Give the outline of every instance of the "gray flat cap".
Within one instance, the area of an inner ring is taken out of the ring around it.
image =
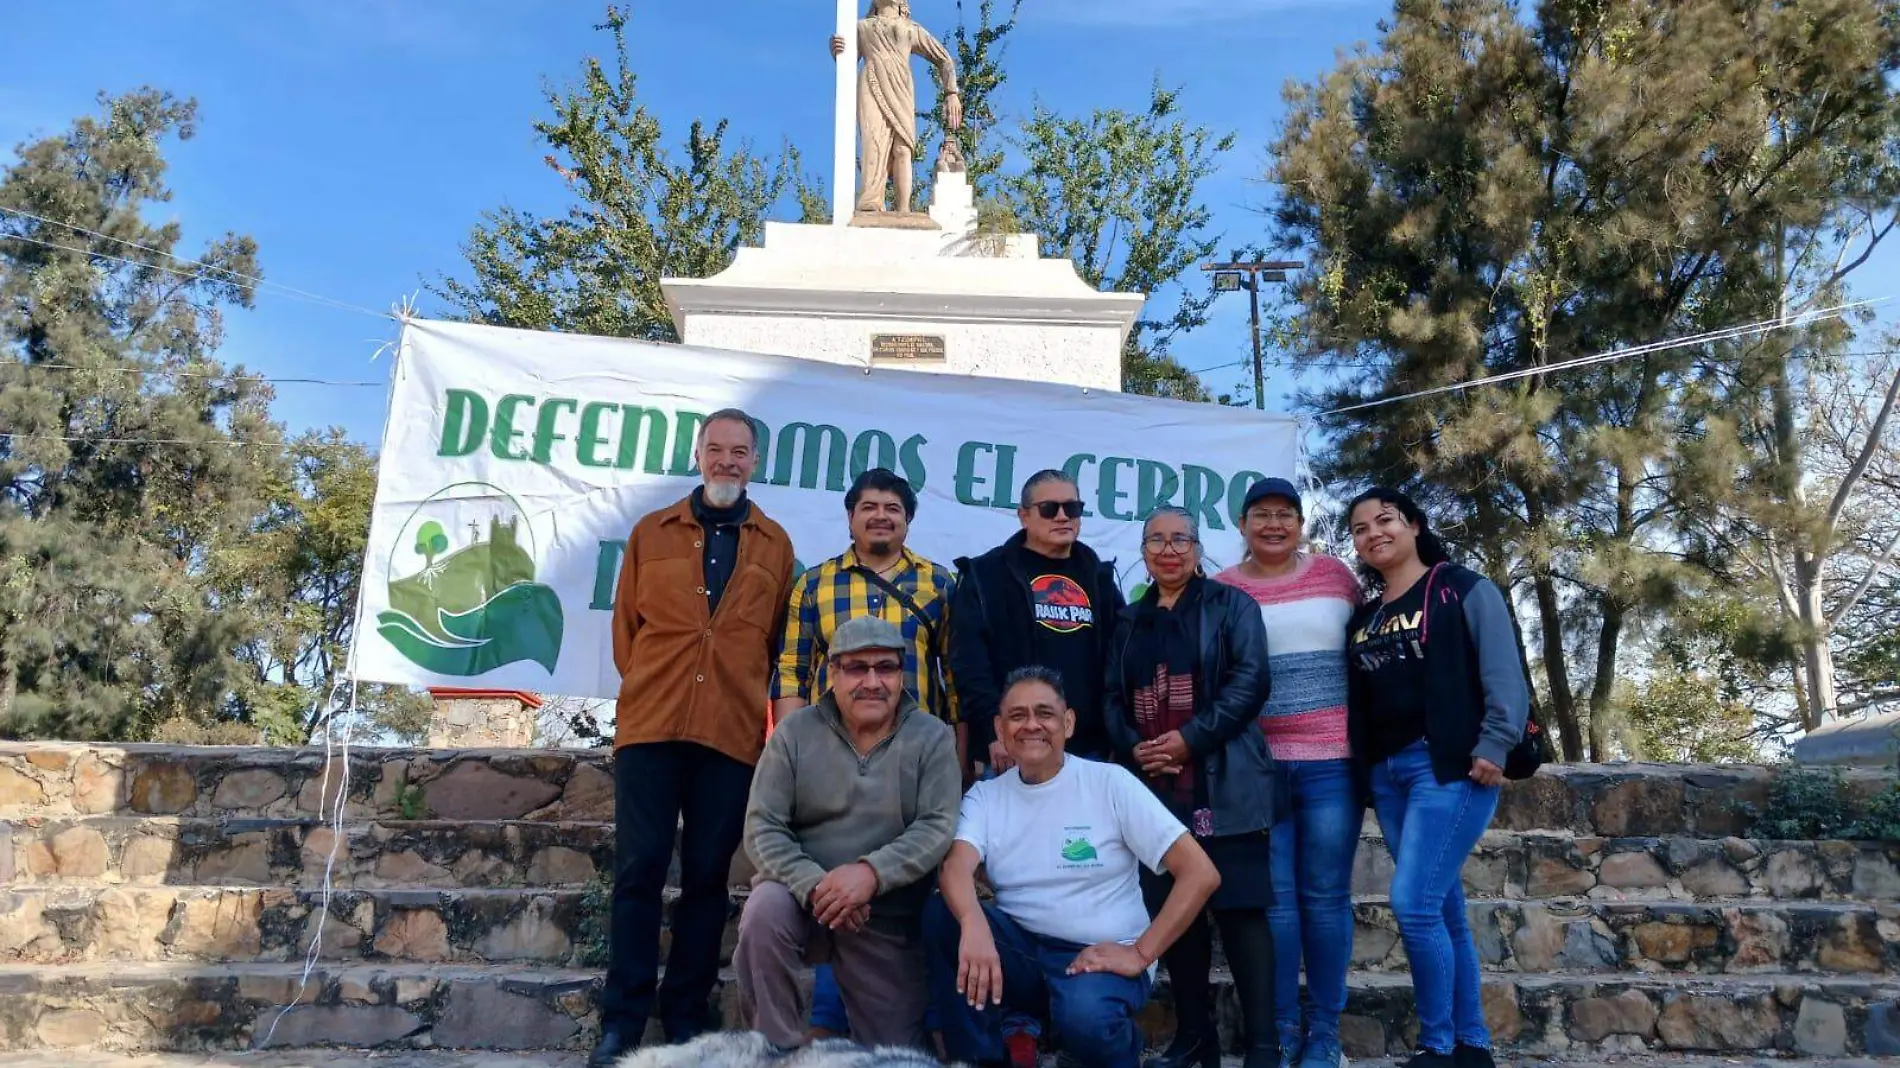
[[[873,649],[903,652],[907,645],[897,626],[877,616],[861,615],[847,620],[836,629],[829,642],[829,654],[833,656]]]

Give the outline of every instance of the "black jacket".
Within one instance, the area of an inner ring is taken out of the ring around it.
[[[948,614],[950,632],[948,662],[962,721],[968,724],[968,745],[973,759],[987,760],[988,745],[995,740],[995,721],[1000,705],[1003,681],[1010,672],[1032,663],[1033,635],[1033,601],[1026,557],[1026,535],[1020,531],[1001,545],[975,557],[957,558],[958,577]],[[1078,541],[1071,553],[1095,579],[1088,593],[1097,623],[1091,629],[1097,643],[1097,664],[1105,662],[1109,634],[1114,620],[1125,605],[1112,562],[1104,562],[1090,547]],[[1077,708],[1077,730],[1069,745],[1077,754],[1107,750],[1099,708]]]
[[[1200,649],[1197,676],[1204,702],[1182,734],[1205,779],[1216,837],[1269,829],[1283,810],[1285,783],[1271,754],[1260,721],[1270,692],[1267,635],[1258,604],[1244,590],[1201,578],[1198,627]],[[1130,605],[1119,614],[1110,653],[1103,709],[1117,759],[1133,767],[1133,750],[1140,740],[1132,714],[1135,679],[1125,677],[1124,654],[1133,632],[1136,606]]]
[[[1502,768],[1510,751],[1523,736],[1529,712],[1529,689],[1509,608],[1497,586],[1481,574],[1459,565],[1447,563],[1436,566],[1424,580],[1424,619],[1420,628],[1428,693],[1425,738],[1436,779],[1443,785],[1469,777],[1473,757],[1483,757]],[[1366,753],[1364,676],[1351,649],[1377,606],[1369,603],[1355,611],[1348,628],[1348,735],[1354,754]]]

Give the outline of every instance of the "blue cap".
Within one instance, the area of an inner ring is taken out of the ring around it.
[[[1276,496],[1285,498],[1291,501],[1295,509],[1303,515],[1303,503],[1299,492],[1292,482],[1286,479],[1277,477],[1268,477],[1255,482],[1247,491],[1240,510],[1243,515],[1250,508],[1264,498]]]

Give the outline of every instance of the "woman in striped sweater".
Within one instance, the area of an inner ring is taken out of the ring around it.
[[[1346,626],[1362,595],[1358,581],[1347,564],[1329,555],[1302,552],[1303,506],[1298,490],[1286,479],[1270,478],[1254,483],[1243,500],[1241,523],[1248,551],[1242,563],[1218,573],[1216,580],[1244,590],[1259,604],[1268,635],[1270,694],[1262,722],[1272,755],[1291,785],[1291,803],[1271,832],[1273,904],[1269,911],[1276,956],[1276,1014],[1284,1068],[1340,1068],[1346,1063],[1338,1036],[1354,933],[1349,884],[1364,814],[1350,760],[1346,721]],[[1302,1024],[1299,977],[1304,960],[1312,1016]]]

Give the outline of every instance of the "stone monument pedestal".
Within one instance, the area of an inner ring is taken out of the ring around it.
[[[980,233],[970,185],[962,172],[938,171],[929,216],[941,229],[766,223],[763,247],[741,249],[729,269],[707,279],[668,279],[662,283],[675,324],[685,344],[815,359],[840,364],[1059,383],[1115,391],[1121,388],[1121,349],[1146,298],[1144,294],[1102,293],[1084,283],[1069,259],[1040,257],[1036,235]]]
[[[539,695],[518,691],[432,687],[429,691],[435,703],[429,726],[427,745],[432,748],[527,748],[535,745],[537,712],[543,703]]]

